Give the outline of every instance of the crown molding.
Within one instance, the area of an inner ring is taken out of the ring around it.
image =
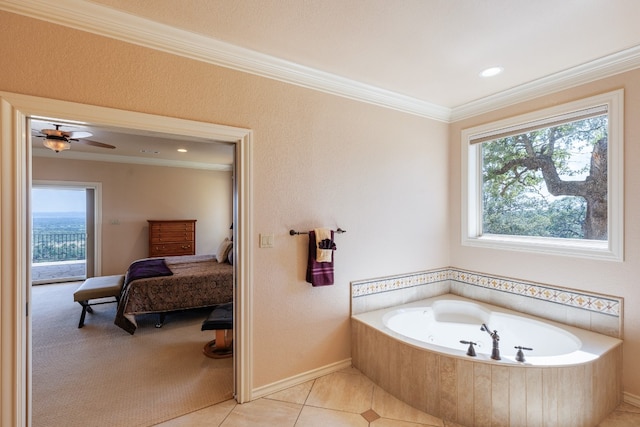
[[[452,108],[446,107],[335,75],[243,48],[208,37],[172,27],[83,0],[0,0],[0,9],[37,19],[180,56],[316,90],[335,95],[448,123],[457,121],[582,84],[640,67],[640,45],[528,83]]]
[[[307,67],[210,38],[82,0],[0,0],[0,9],[10,12],[119,40],[191,59],[216,65],[309,88],[336,95],[442,121],[447,122],[451,113],[449,108],[444,107],[336,75]]]
[[[457,107],[453,109],[450,118],[450,122],[458,121],[491,111],[506,107],[583,84],[632,70],[640,67],[640,45],[638,45],[575,67],[571,68],[501,92]]]

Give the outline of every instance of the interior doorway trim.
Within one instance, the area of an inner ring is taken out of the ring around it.
[[[237,260],[234,264],[236,274],[234,334],[234,384],[236,400],[241,404],[252,399],[251,324],[252,262],[250,238],[252,234],[252,164],[252,130],[173,118],[4,92],[0,92],[0,330],[0,425],[30,426],[31,384],[31,343],[28,305],[30,297],[29,244],[30,227],[27,220],[30,214],[31,160],[30,131],[27,125],[28,118],[62,118],[83,123],[158,132],[180,136],[204,137],[208,139],[235,144],[236,158],[234,177],[236,193],[234,197],[234,237]]]

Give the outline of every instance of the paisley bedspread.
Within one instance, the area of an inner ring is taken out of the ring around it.
[[[227,263],[218,263],[214,255],[192,255],[188,256],[165,257],[165,263],[173,274],[132,280],[123,287],[115,320],[115,324],[131,334],[135,332],[137,325],[135,318],[135,314],[152,313],[160,313],[185,309],[205,307],[233,301],[233,266]]]

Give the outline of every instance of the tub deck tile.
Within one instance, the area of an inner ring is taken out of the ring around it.
[[[586,426],[584,418],[587,409],[585,405],[584,381],[589,373],[582,364],[581,366],[572,366],[565,369],[558,370],[558,421],[562,420],[562,425],[568,427],[581,427]]]
[[[474,363],[474,378],[472,391],[474,399],[474,415],[475,425],[486,426],[491,426],[492,410],[492,401],[491,396],[492,386],[491,382],[492,380],[491,376],[492,366],[484,363]]]
[[[553,426],[558,424],[558,380],[558,368],[548,368],[542,369],[543,405],[543,425]]]
[[[516,426],[528,426],[526,409],[527,403],[527,388],[526,369],[514,369],[509,372],[509,424],[507,425]]]
[[[544,416],[546,412],[544,408],[543,394],[544,390],[542,368],[529,368],[524,370],[525,372],[525,382],[524,382],[526,397],[526,411],[527,427],[542,427],[544,425]],[[513,385],[516,387],[519,385],[515,384]],[[521,424],[513,424],[516,425],[523,425]]]
[[[474,425],[474,413],[464,408],[472,408],[474,403],[473,385],[474,383],[474,363],[469,361],[459,360],[457,361],[458,391],[458,414],[457,421],[463,425]]]
[[[429,383],[425,375],[427,359],[426,352],[409,346],[409,355],[407,361],[407,369],[403,370],[406,374],[402,381],[402,399],[414,407],[424,411],[427,398],[427,390],[433,387],[433,383]]]
[[[457,377],[456,360],[450,357],[438,356],[439,362],[438,362],[440,370],[439,374],[440,394],[439,416],[446,420],[457,421]]]
[[[435,414],[440,414],[440,410],[441,388],[439,379],[440,369],[439,360],[440,362],[439,356],[430,352],[421,352],[425,354],[425,382],[427,386],[425,389],[427,397],[423,410],[428,413]]]
[[[510,403],[509,384],[509,368],[505,366],[492,365],[491,368],[491,405],[492,409],[491,416],[491,426],[500,427],[509,427],[509,407]]]

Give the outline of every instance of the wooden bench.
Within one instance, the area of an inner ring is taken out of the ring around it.
[[[221,304],[214,307],[214,308],[206,320],[202,324],[201,330],[215,330],[216,334],[216,339],[212,340],[204,345],[203,352],[207,357],[216,358],[227,358],[233,355],[233,302]],[[227,337],[230,333],[231,338]]]
[[[94,313],[91,306],[108,303],[118,302],[124,281],[124,275],[113,275],[111,276],[104,276],[88,278],[82,284],[74,293],[74,301],[79,303],[82,307],[82,311],[79,323],[77,328],[83,328],[85,317],[87,312]],[[91,302],[93,300],[99,300],[113,296],[115,300]]]

